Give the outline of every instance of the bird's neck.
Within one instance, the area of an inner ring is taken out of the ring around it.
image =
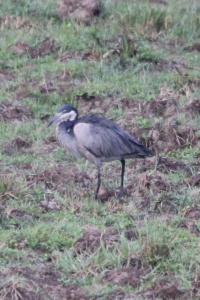
[[[75,119],[71,120],[70,121],[69,117],[65,117],[63,114],[63,118],[62,116],[57,124],[57,129],[58,131],[67,132],[72,131],[69,129],[73,129],[73,127],[77,119],[77,116]]]

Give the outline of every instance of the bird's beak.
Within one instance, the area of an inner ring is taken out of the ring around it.
[[[56,113],[56,114],[51,120],[47,126],[48,128],[50,126],[59,119],[62,114],[63,113]]]

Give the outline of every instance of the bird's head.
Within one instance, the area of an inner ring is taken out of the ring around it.
[[[78,117],[78,113],[77,109],[72,106],[69,104],[65,104],[58,107],[57,112],[51,120],[48,125],[48,127],[54,123],[54,122],[58,123],[65,122],[74,123],[74,122]]]

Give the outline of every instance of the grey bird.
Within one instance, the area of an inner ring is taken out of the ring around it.
[[[88,160],[96,166],[98,171],[98,182],[95,194],[95,199],[98,199],[98,194],[101,184],[101,174],[100,170],[102,162],[107,162],[116,160],[120,160],[122,165],[121,176],[121,182],[120,191],[118,196],[122,197],[124,193],[124,183],[125,159],[143,158],[151,156],[151,152],[148,150],[132,136],[115,123],[107,119],[100,115],[87,115],[80,117],[78,115],[78,110],[69,104],[64,104],[58,108],[57,112],[48,125],[49,126],[55,122],[56,122],[56,138],[61,146],[68,150],[68,152],[77,156],[83,157]]]

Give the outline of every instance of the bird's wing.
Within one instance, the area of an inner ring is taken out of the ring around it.
[[[144,147],[133,137],[121,129],[118,125],[111,121],[97,115],[93,115],[80,118],[74,127],[74,133],[78,143],[83,147],[92,153],[95,157],[104,157],[108,158],[117,157],[122,157],[125,155],[137,154],[147,156],[143,153],[139,153]]]

